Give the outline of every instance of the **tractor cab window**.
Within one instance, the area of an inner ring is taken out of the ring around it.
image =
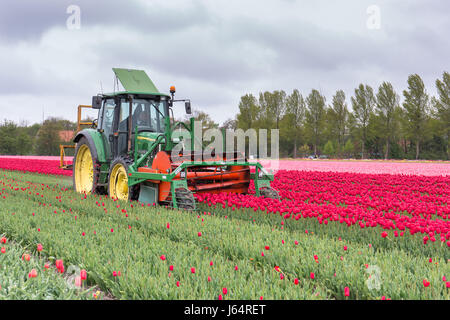
[[[132,133],[138,126],[138,130],[144,130],[156,132],[164,132],[164,116],[165,112],[164,103],[166,102],[161,102],[149,99],[134,99],[132,105]],[[119,122],[119,131],[128,131],[129,107],[129,102],[122,98]]]
[[[104,105],[101,116],[100,117],[100,122],[99,127],[104,130],[104,133],[106,137],[110,137],[109,136],[112,132],[113,121],[114,113],[115,106],[114,99],[109,99],[105,100]]]

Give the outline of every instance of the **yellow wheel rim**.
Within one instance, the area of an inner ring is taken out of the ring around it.
[[[83,145],[79,148],[75,162],[75,185],[76,191],[88,194],[92,192],[93,186],[93,165],[92,156],[89,148],[87,145]]]
[[[129,194],[128,189],[128,178],[127,173],[125,168],[122,164],[118,163],[113,168],[111,172],[109,187],[110,193],[110,197],[125,201],[128,201]]]

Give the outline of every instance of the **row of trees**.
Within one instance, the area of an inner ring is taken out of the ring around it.
[[[383,82],[376,91],[368,85],[360,84],[354,91],[354,95],[350,98],[351,108],[349,108],[344,91],[338,89],[328,105],[326,99],[318,90],[314,89],[305,97],[296,89],[288,96],[283,90],[259,93],[259,100],[251,94],[242,95],[239,105],[239,112],[235,119],[227,120],[222,127],[247,129],[251,128],[280,129],[280,155],[296,157],[311,154],[339,157],[433,159],[450,159],[449,149],[450,121],[450,73],[444,72],[443,79],[436,79],[437,97],[430,97],[420,76],[416,74],[410,75],[407,81],[408,87],[403,92],[403,102],[390,82]]]
[[[5,155],[59,155],[59,144],[63,143],[58,133],[65,130],[72,131],[76,131],[76,123],[57,118],[49,118],[41,124],[35,124],[28,126],[25,122],[18,125],[12,121],[6,120],[2,123],[0,123],[0,154]]]
[[[408,87],[402,92],[403,102],[390,82],[384,82],[375,90],[368,85],[360,84],[354,91],[354,95],[350,99],[350,109],[344,91],[338,89],[328,104],[324,95],[314,88],[305,98],[296,88],[289,96],[284,90],[260,93],[258,99],[250,93],[242,96],[239,105],[239,112],[234,119],[229,119],[220,126],[204,111],[194,111],[194,117],[203,122],[203,128],[248,129],[269,129],[268,133],[270,142],[270,129],[279,129],[280,137],[280,155],[294,157],[313,155],[325,155],[329,157],[340,157],[430,159],[450,159],[450,74],[444,71],[442,79],[436,79],[437,97],[430,97],[420,76],[415,74],[409,76],[407,81]],[[0,154],[15,154],[58,155],[61,141],[58,132],[64,130],[75,131],[77,123],[57,118],[49,118],[43,124],[19,125],[7,120],[0,124]]]

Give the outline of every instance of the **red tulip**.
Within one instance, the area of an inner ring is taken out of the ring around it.
[[[56,268],[59,269],[63,266],[63,260],[56,260],[55,263]]]
[[[80,272],[80,277],[82,281],[83,279],[83,281],[87,279],[87,273],[85,269],[82,269]]]
[[[349,289],[350,288],[346,287],[344,289],[344,294],[347,298],[350,294]]]
[[[37,277],[37,271],[34,269],[32,269],[28,275],[29,278],[33,278]]]
[[[38,245],[37,243],[37,251],[40,252],[43,250],[43,246],[39,243]]]

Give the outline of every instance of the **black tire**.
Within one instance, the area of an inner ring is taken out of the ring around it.
[[[109,198],[110,197],[114,196],[111,190],[112,185],[111,184],[112,174],[114,167],[118,164],[119,164],[123,166],[126,172],[127,177],[128,179],[129,167],[133,164],[133,160],[129,157],[125,156],[120,156],[118,157],[117,157],[111,162],[108,179],[108,186],[107,190]],[[139,185],[135,185],[128,189],[128,197],[127,201],[139,200],[138,199],[139,195],[140,187]]]
[[[265,187],[260,189],[260,195],[265,197],[268,198],[276,199],[280,199],[279,192],[274,189],[270,187]]]
[[[104,186],[98,186],[98,184],[100,173],[100,164],[97,157],[97,153],[95,147],[90,144],[87,138],[83,137],[78,141],[76,147],[72,166],[73,186],[75,191],[77,191],[77,186],[76,181],[78,176],[76,171],[77,167],[76,164],[80,149],[86,146],[91,154],[92,164],[93,165],[92,188],[88,188],[91,190],[86,190],[86,193],[94,193],[105,194]]]
[[[192,192],[190,190],[183,188],[177,188],[175,191],[175,196],[178,208],[180,209],[187,210],[195,210],[195,199]]]

